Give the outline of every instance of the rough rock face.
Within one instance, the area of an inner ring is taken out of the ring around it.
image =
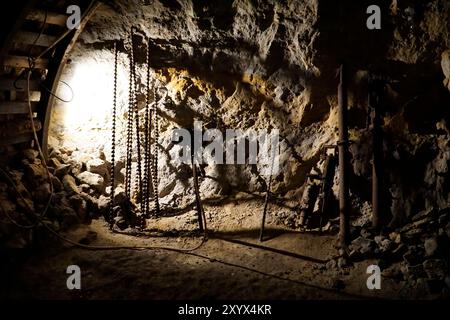
[[[172,164],[171,158],[176,149],[171,142],[172,128],[192,128],[194,120],[201,120],[205,128],[271,130],[278,129],[280,133],[280,171],[273,179],[272,190],[288,201],[299,202],[308,173],[318,164],[324,145],[337,143],[337,89],[336,70],[342,58],[348,62],[352,76],[349,95],[349,112],[352,164],[351,194],[356,212],[370,200],[370,184],[371,134],[366,122],[368,116],[367,97],[367,70],[377,72],[389,80],[384,91],[384,132],[386,213],[391,212],[393,225],[403,224],[412,214],[431,207],[443,208],[448,206],[449,188],[448,165],[450,158],[447,107],[450,103],[449,34],[450,4],[447,0],[382,1],[382,31],[369,31],[366,27],[366,8],[375,1],[300,0],[287,2],[246,0],[211,2],[207,1],[173,0],[119,1],[105,3],[92,18],[73,52],[63,78],[75,89],[72,103],[56,105],[53,113],[51,145],[77,151],[76,156],[95,154],[101,149],[110,160],[110,139],[113,72],[112,42],[119,39],[118,94],[118,158],[123,163],[125,155],[129,68],[125,50],[129,48],[128,35],[132,26],[137,26],[136,45],[138,103],[141,113],[145,104],[145,47],[149,36],[151,87],[167,87],[168,97],[158,105],[161,118],[160,129],[159,192],[163,206],[175,207],[185,205],[193,200],[192,178],[188,166]],[[206,175],[201,180],[200,190],[206,199],[235,191],[262,192],[266,185],[266,178],[252,165],[212,165],[205,167]],[[82,161],[85,167],[90,158]],[[62,95],[66,89],[61,85]]]

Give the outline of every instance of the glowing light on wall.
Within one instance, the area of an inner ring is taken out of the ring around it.
[[[64,104],[64,125],[69,129],[76,130],[81,129],[85,126],[103,128],[109,126],[109,113],[111,108],[112,94],[112,67],[110,63],[86,60],[81,63],[77,63],[73,68],[71,77],[68,78],[68,82],[72,88],[73,92],[73,98],[71,102]],[[70,91],[66,86],[60,86],[60,91]],[[70,96],[70,93],[65,92],[63,96]]]

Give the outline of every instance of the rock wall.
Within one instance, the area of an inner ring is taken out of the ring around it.
[[[66,104],[58,102],[53,112],[50,143],[57,152],[61,148],[69,153],[72,160],[83,166],[102,151],[110,160],[110,139],[113,61],[112,42],[118,39],[120,44],[118,88],[118,144],[119,163],[124,164],[128,92],[128,34],[132,26],[138,27],[137,47],[139,106],[142,111],[145,104],[145,45],[149,36],[152,87],[166,86],[169,97],[160,105],[161,127],[159,173],[160,177],[159,190],[163,207],[180,207],[193,201],[192,180],[189,168],[170,162],[174,146],[170,142],[173,128],[191,128],[195,119],[203,121],[205,128],[279,130],[281,143],[279,160],[281,170],[273,180],[272,191],[289,203],[298,204],[309,172],[318,165],[323,146],[337,142],[337,69],[341,60],[348,62],[352,76],[349,95],[349,111],[352,173],[351,180],[351,195],[356,212],[370,210],[371,136],[367,121],[367,70],[379,73],[391,82],[384,89],[385,111],[383,116],[385,165],[384,170],[386,207],[383,212],[393,216],[392,224],[402,224],[410,216],[426,208],[448,206],[449,189],[448,164],[450,158],[447,108],[450,104],[449,35],[450,3],[445,0],[342,1],[324,0],[271,1],[243,0],[214,2],[186,0],[105,1],[88,24],[71,56],[71,62],[62,76],[74,90],[74,100]],[[265,190],[266,180],[252,165],[216,165],[205,167],[206,177],[201,179],[201,191],[204,198],[211,198],[239,191],[258,193]],[[366,28],[366,7],[377,2],[382,10],[382,30],[370,31]],[[60,95],[70,96],[68,89],[61,84]]]

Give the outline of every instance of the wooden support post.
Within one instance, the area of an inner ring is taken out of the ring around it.
[[[340,223],[340,238],[339,238],[341,247],[346,247],[349,239],[349,197],[348,174],[348,147],[349,143],[348,139],[347,116],[347,105],[348,101],[347,96],[347,88],[346,69],[343,63],[340,68],[340,81],[338,89],[338,96],[339,140],[338,144],[339,156],[339,201]]]

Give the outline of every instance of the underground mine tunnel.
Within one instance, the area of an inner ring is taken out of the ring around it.
[[[446,0],[339,1],[325,0],[225,0],[221,1],[189,0],[48,0],[40,1],[14,1],[9,10],[3,10],[0,55],[0,226],[2,299],[335,299],[444,299],[449,297],[450,162],[450,2]],[[69,279],[75,269],[82,279]]]

